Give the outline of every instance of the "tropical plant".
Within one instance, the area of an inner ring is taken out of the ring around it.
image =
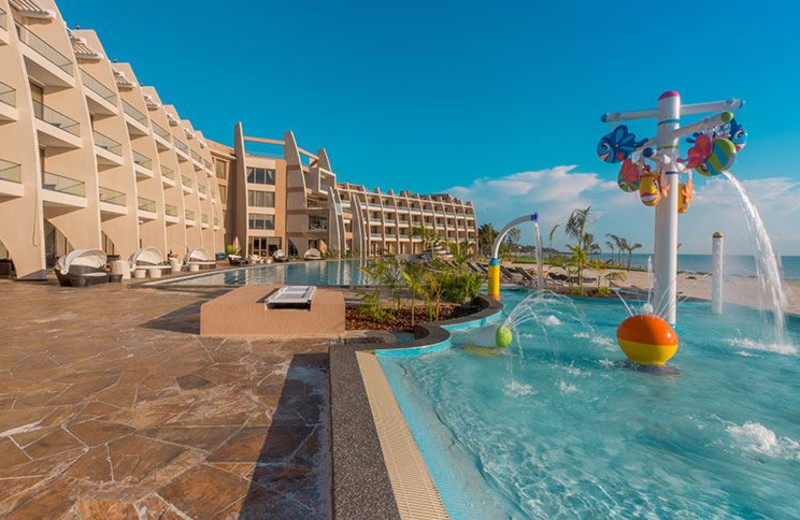
[[[626,248],[627,252],[628,252],[627,267],[628,271],[632,270],[631,269],[632,257],[634,251],[643,247],[641,243],[636,243],[634,244],[628,244]]]
[[[587,206],[586,208],[573,210],[569,218],[565,227],[566,234],[575,238],[581,248],[585,247],[583,241],[586,237],[586,229],[592,225],[594,221],[594,217],[591,212],[591,206]]]
[[[230,256],[231,255],[235,255],[237,254],[237,250],[236,246],[232,244],[228,244],[227,246],[226,244],[226,255]]]
[[[423,249],[430,250],[431,255],[435,257],[435,250],[434,248],[441,240],[438,234],[433,230],[423,226],[416,226],[411,229],[411,238],[421,238],[423,245]]]
[[[425,264],[413,262],[406,262],[403,268],[402,273],[403,278],[411,296],[411,322],[412,328],[415,324],[416,312],[416,303],[417,297],[422,297],[426,303],[426,309],[428,305],[427,293],[425,289],[425,279],[427,268]]]
[[[576,272],[578,280],[578,289],[581,294],[584,293],[583,289],[584,269],[588,262],[589,257],[587,250],[576,244],[570,246],[572,256],[571,260]]]
[[[552,258],[553,244],[553,240],[556,232],[560,225],[561,224],[555,224],[551,229],[548,236],[549,242],[549,257]]]
[[[491,249],[496,238],[498,232],[491,223],[483,223],[478,230],[478,245],[479,251],[487,256],[491,254]]]

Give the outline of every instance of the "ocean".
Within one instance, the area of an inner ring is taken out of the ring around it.
[[[725,255],[725,270],[728,275],[741,276],[756,276],[756,265],[755,258],[750,255]],[[703,254],[678,254],[678,270],[696,273],[711,273],[712,259],[711,255]],[[782,277],[786,280],[800,280],[800,256],[783,256],[778,259],[782,269]],[[631,266],[646,268],[650,254],[639,253],[632,255]],[[598,256],[603,260],[611,259],[612,254],[602,254]],[[624,265],[627,261],[627,255],[623,255],[622,260]]]

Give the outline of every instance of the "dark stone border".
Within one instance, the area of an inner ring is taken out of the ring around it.
[[[468,322],[493,316],[504,308],[499,301],[479,296],[472,302],[480,307],[479,311],[471,315],[424,325],[417,325],[414,331],[415,339],[408,343],[389,345],[361,344],[348,344],[332,347],[329,352],[332,473],[332,508],[334,519],[380,518],[388,520],[400,518],[363,381],[355,354],[359,351],[422,347],[439,343],[450,338],[450,333],[441,326]]]

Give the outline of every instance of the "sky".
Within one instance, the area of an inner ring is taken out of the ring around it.
[[[304,149],[326,148],[339,179],[387,189],[453,193],[474,201],[479,223],[491,222],[498,228],[517,215],[539,211],[545,234],[577,207],[592,205],[595,211],[594,235],[619,234],[652,249],[654,211],[614,186],[619,165],[604,164],[596,156],[597,141],[611,128],[598,119],[603,112],[653,108],[661,91],[679,90],[685,104],[738,97],[747,101],[736,117],[749,130],[749,140],[732,169],[755,199],[780,254],[800,254],[800,43],[794,23],[800,18],[800,2],[722,2],[468,1],[250,1],[226,3],[201,0],[61,0],[58,5],[69,26],[96,30],[110,58],[131,63],[141,84],[156,86],[160,97],[211,139],[231,145],[233,124],[242,120],[246,134],[276,138],[291,129]],[[735,194],[727,181],[695,178],[696,198],[690,212],[680,218],[681,253],[709,253],[712,231],[725,231],[730,252],[752,252]],[[630,125],[640,138],[655,134],[654,120]],[[559,233],[553,244],[562,248],[568,239]],[[531,240],[531,230],[523,229],[523,242]]]

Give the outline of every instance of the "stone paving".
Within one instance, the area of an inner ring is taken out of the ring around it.
[[[128,288],[121,284],[79,289],[60,288],[51,283],[37,285],[0,280],[0,517],[30,519],[144,518],[328,518],[330,514],[328,343],[319,340],[282,342],[199,338],[199,305],[215,293],[186,293]]]

